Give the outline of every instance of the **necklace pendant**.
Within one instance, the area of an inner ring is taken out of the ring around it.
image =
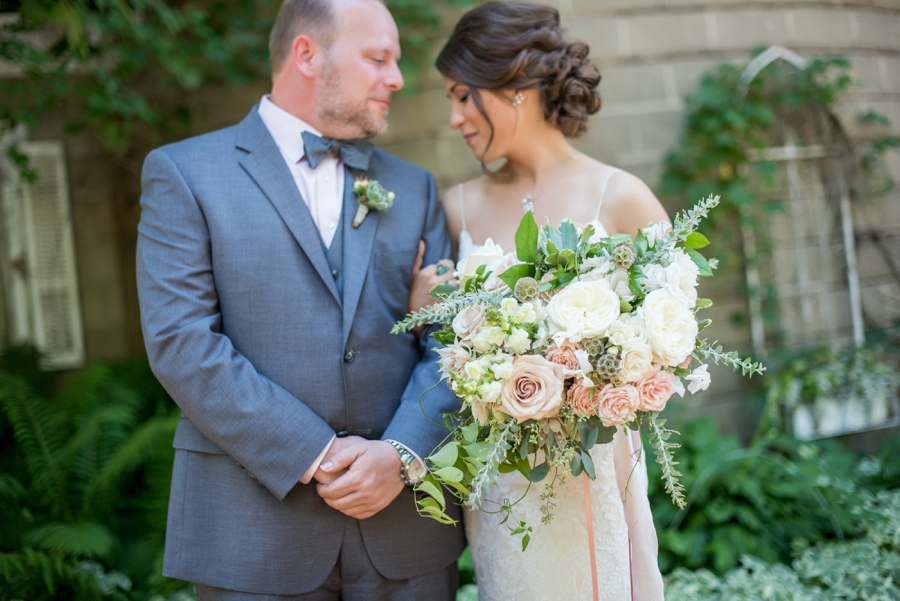
[[[522,199],[523,213],[528,213],[526,212],[533,211],[534,206],[533,203],[533,199],[531,194],[527,194]]]

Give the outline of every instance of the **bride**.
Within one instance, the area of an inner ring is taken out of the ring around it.
[[[452,239],[457,242],[459,259],[490,238],[507,250],[515,248],[514,236],[523,212],[531,209],[538,224],[569,219],[582,225],[592,223],[601,235],[636,232],[649,223],[668,219],[665,211],[650,189],[636,176],[578,153],[568,141],[586,132],[589,116],[600,109],[598,69],[589,61],[587,45],[567,42],[561,33],[557,9],[514,1],[482,4],[464,15],[436,60],[452,104],[450,124],[463,135],[485,175],[450,189],[442,199]],[[657,564],[657,541],[647,498],[646,468],[639,438],[620,431],[609,445],[596,445],[591,452],[597,475],[586,494],[579,478],[571,477],[556,487],[552,522],[542,523],[540,483],[514,507],[514,515],[534,529],[529,546],[523,553],[520,538],[511,536],[496,510],[505,498],[515,502],[529,485],[518,472],[502,475],[486,496],[485,511],[467,511],[465,525],[482,601],[517,600],[592,599],[593,590],[586,512],[586,495],[590,502],[600,599],[612,601],[662,601],[662,581]],[[419,309],[429,288],[450,275],[431,265],[416,275],[410,309]],[[492,173],[485,165],[504,158],[504,165]]]

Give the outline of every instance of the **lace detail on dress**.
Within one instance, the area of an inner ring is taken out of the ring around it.
[[[500,515],[467,510],[464,518],[467,537],[475,565],[480,601],[542,601],[557,600],[575,601],[592,599],[592,584],[582,480],[568,473],[564,484],[557,482],[553,520],[548,524],[542,524],[541,497],[545,484],[538,482],[514,508],[516,518],[526,521],[534,530],[528,547],[523,553],[520,536],[510,536],[506,525],[500,525]],[[631,599],[628,529],[616,479],[612,444],[595,445],[591,452],[597,477],[590,485],[600,600],[605,601],[625,601]],[[497,485],[487,491],[484,498],[496,501],[520,499],[529,484],[520,473],[500,474]],[[484,508],[492,510],[493,503],[486,502]]]

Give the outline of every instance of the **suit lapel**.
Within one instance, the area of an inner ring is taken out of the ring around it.
[[[237,146],[250,152],[239,163],[262,190],[273,205],[331,293],[337,303],[341,305],[341,297],[334,282],[315,223],[277,146],[254,108],[239,126]]]
[[[380,213],[375,210],[371,210],[358,228],[353,228],[352,223],[359,205],[353,190],[355,177],[351,170],[345,168],[345,175],[343,209],[344,213],[343,220],[344,251],[343,256],[344,273],[345,277],[343,291],[343,338],[346,342],[353,321],[369,266]]]

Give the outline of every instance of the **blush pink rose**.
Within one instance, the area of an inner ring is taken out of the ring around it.
[[[564,375],[562,366],[548,361],[544,357],[536,355],[523,355],[515,358],[511,376],[504,382],[500,398],[500,410],[521,423],[529,419],[539,420],[557,415],[562,399]]]
[[[567,396],[567,404],[577,416],[587,417],[596,415],[598,410],[600,388],[582,379],[570,386]]]
[[[620,426],[634,419],[639,405],[639,397],[637,388],[631,385],[615,386],[607,383],[600,391],[600,401],[597,414],[604,426]]]
[[[579,347],[565,340],[561,346],[551,344],[546,351],[546,357],[548,361],[559,365],[568,370],[578,370],[580,366],[578,359],[574,353]],[[565,377],[570,378],[574,377],[574,373]]]
[[[638,391],[640,401],[639,408],[643,411],[653,412],[662,411],[665,407],[667,402],[674,392],[675,379],[673,375],[666,370],[656,369],[647,373],[637,382],[636,387]]]

